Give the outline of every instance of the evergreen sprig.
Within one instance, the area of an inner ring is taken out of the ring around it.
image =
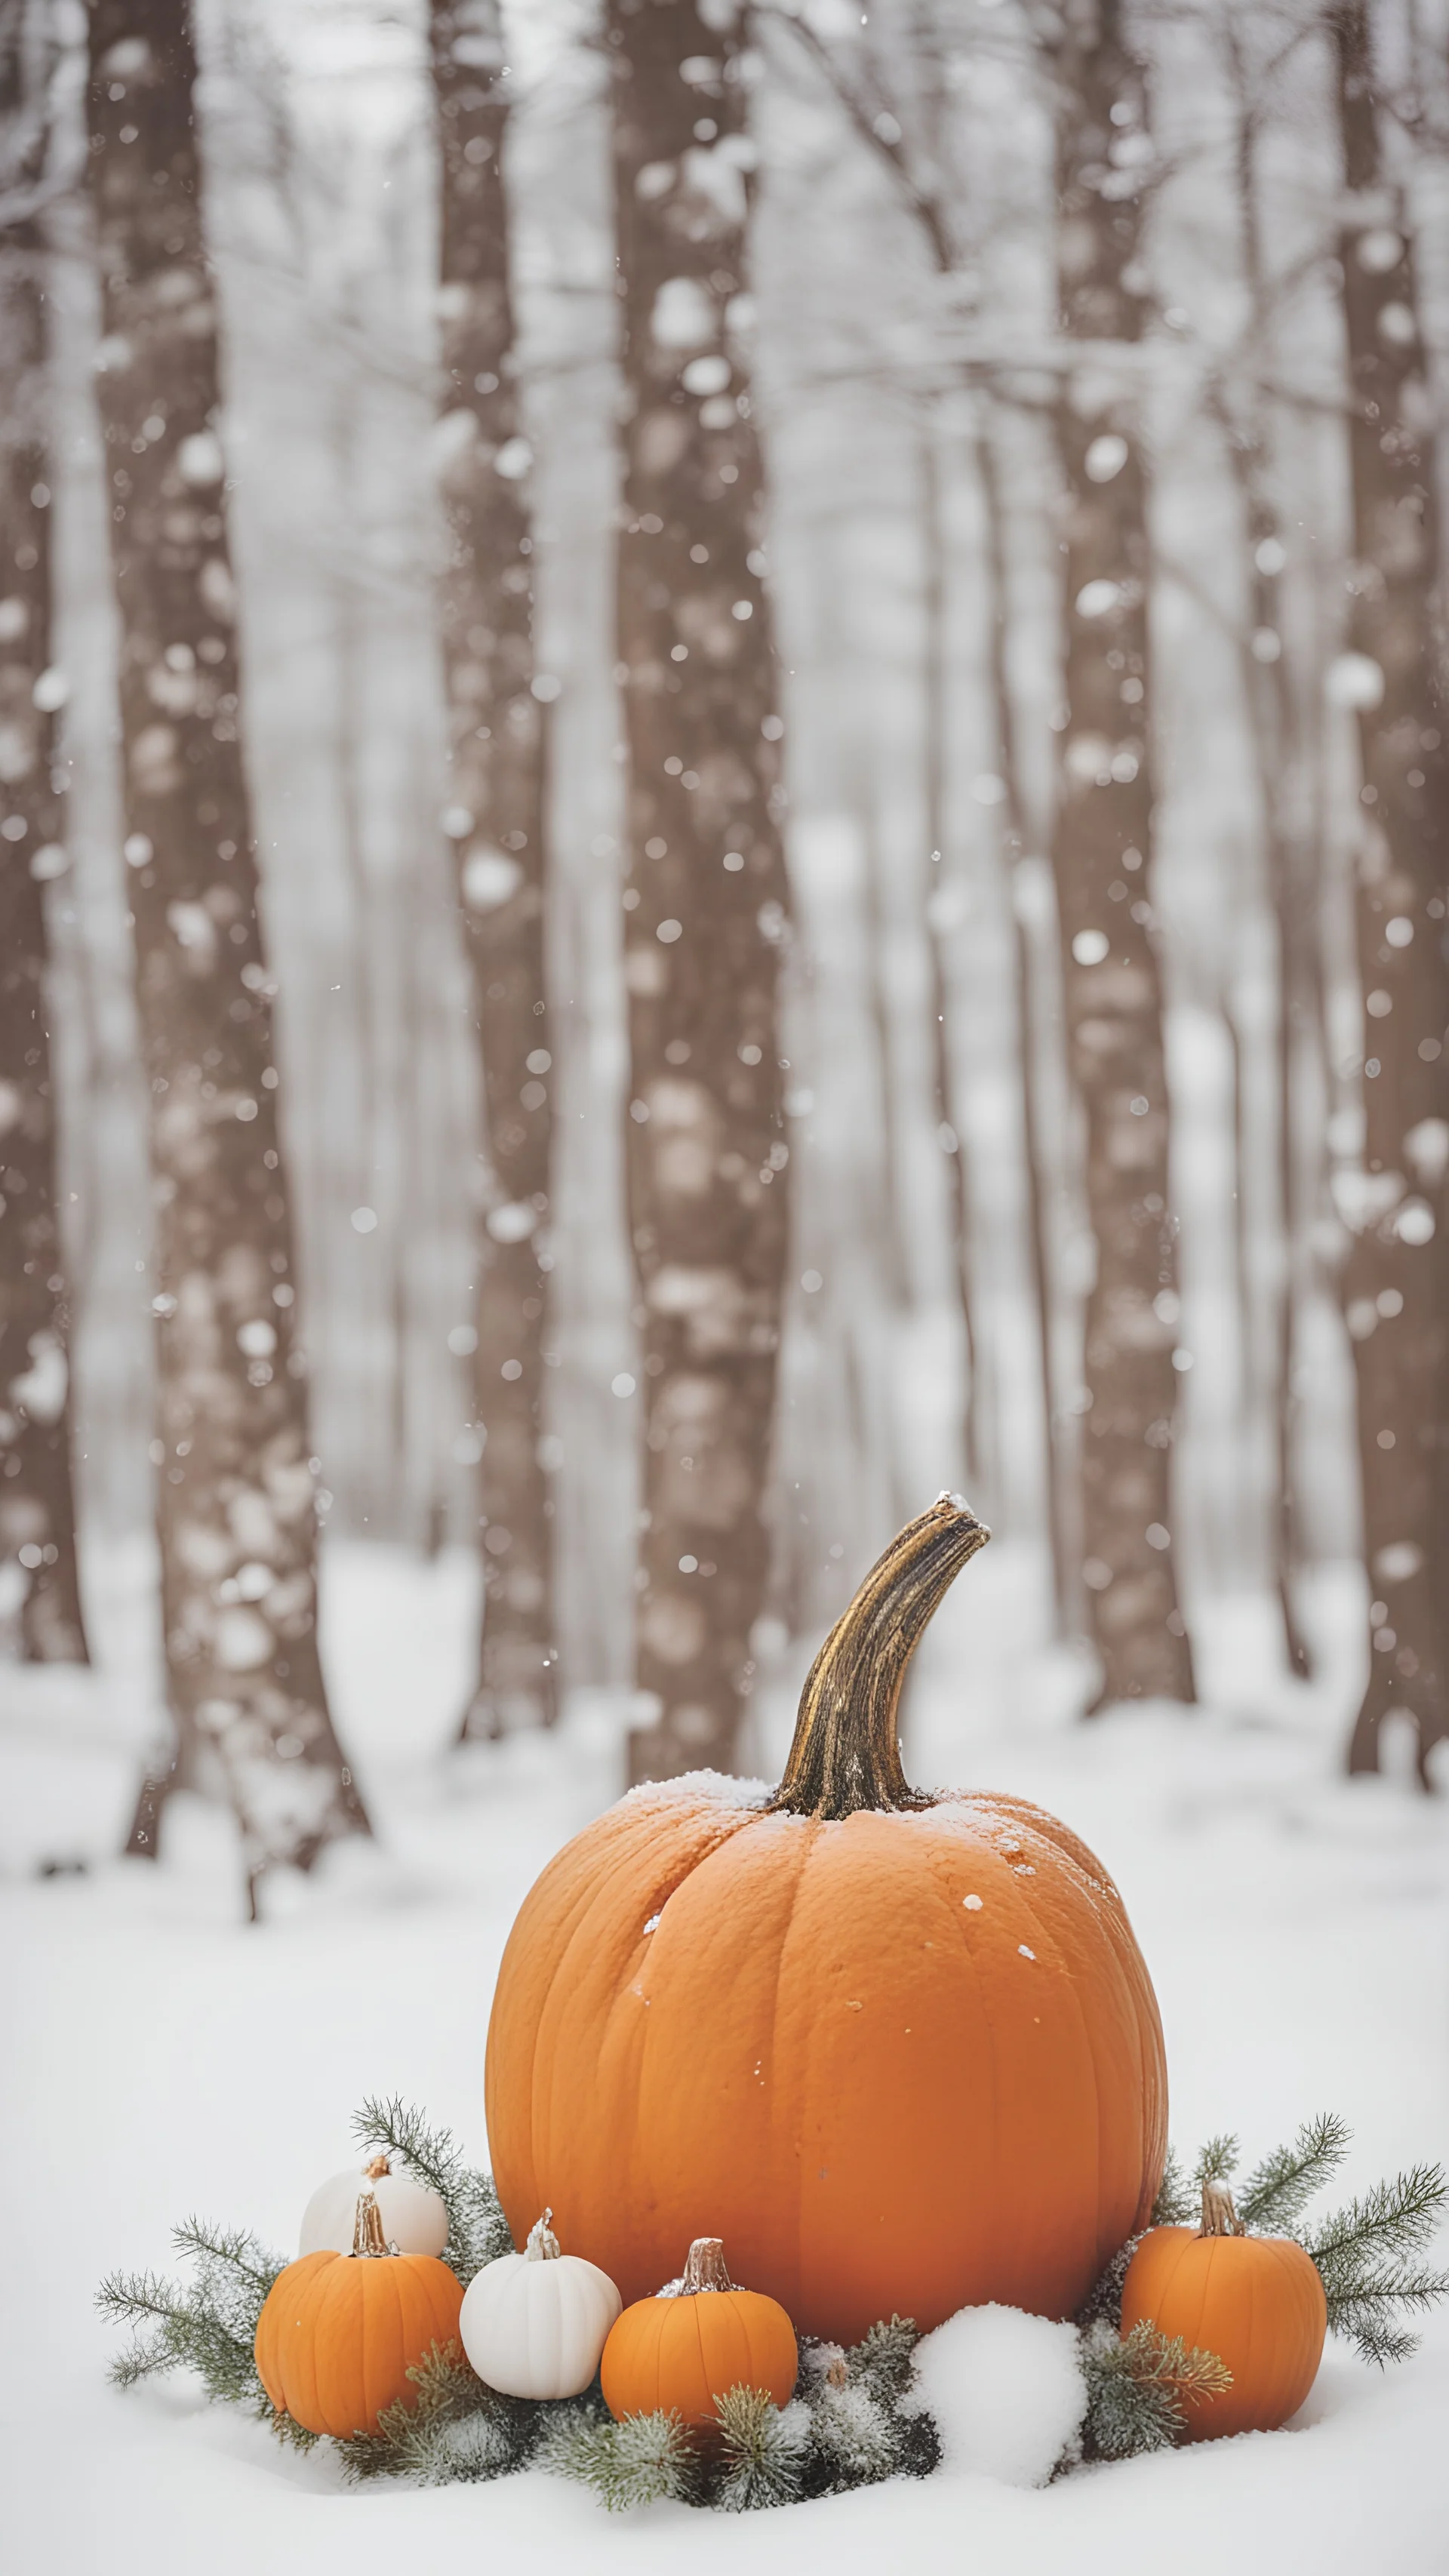
[[[305,2449],[316,2438],[272,2407],[255,2366],[254,2340],[261,2307],[285,2263],[245,2230],[221,2228],[191,2217],[172,2233],[177,2252],[195,2266],[193,2280],[180,2286],[153,2272],[111,2274],[100,2284],[95,2301],[101,2314],[132,2329],[132,2342],[111,2365],[112,2383],[124,2388],[183,2367],[195,2370],[212,2401],[237,2404],[271,2425],[281,2438]]]
[[[775,2507],[798,2499],[802,2492],[811,2434],[809,2410],[796,2400],[781,2411],[765,2391],[737,2385],[715,2400],[723,2465],[712,2500],[724,2510],[741,2511]]]
[[[462,2149],[448,2129],[431,2127],[417,2110],[398,2097],[368,2098],[353,2119],[353,2132],[361,2148],[387,2152],[443,2200],[449,2217],[449,2237],[442,2257],[465,2286],[486,2263],[514,2250],[511,2233],[490,2174],[467,2164]]]
[[[668,2498],[686,2502],[695,2501],[700,2482],[700,2464],[681,2417],[673,2410],[628,2416],[618,2422],[587,2417],[557,2424],[543,2440],[537,2455],[539,2466],[589,2487],[608,2510],[618,2511]]]
[[[426,2356],[406,2372],[417,2393],[413,2400],[399,2400],[380,2413],[377,2433],[341,2440],[335,2445],[347,2476],[357,2482],[389,2474],[430,2486],[492,2479],[523,2467],[535,2445],[538,2409],[490,2390],[471,2369],[455,2340],[432,2346]]]
[[[1088,2405],[1081,2439],[1087,2459],[1115,2460],[1172,2447],[1187,2429],[1189,2404],[1227,2391],[1233,2376],[1216,2354],[1167,2336],[1143,2319],[1124,2337],[1115,2336],[1109,2325],[1099,2325],[1084,2335],[1081,2358]]]
[[[921,2337],[914,2321],[895,2315],[872,2326],[860,2343],[850,2348],[808,2340],[802,2345],[799,2393],[808,2417],[808,2440],[803,2461],[801,2493],[808,2496],[842,2492],[896,2475],[927,2476],[940,2462],[940,2441],[935,2422],[913,2399],[915,2349]]]
[[[1353,2134],[1337,2115],[1322,2114],[1302,2124],[1293,2141],[1270,2152],[1254,2167],[1234,2197],[1247,2232],[1286,2235],[1303,2245],[1318,2267],[1327,2298],[1329,2330],[1352,2342],[1364,2358],[1381,2364],[1409,2357],[1418,2341],[1402,2321],[1406,2315],[1420,2314],[1449,2293],[1449,2274],[1418,2261],[1445,2213],[1449,2187],[1441,2166],[1426,2163],[1374,2186],[1342,2211],[1309,2227],[1303,2223],[1307,2205],[1343,2163]],[[1225,2133],[1210,2139],[1199,2153],[1190,2185],[1170,2151],[1152,2216],[1154,2225],[1192,2223],[1204,2184],[1228,2180],[1240,2160],[1238,2139]],[[1111,2258],[1076,2317],[1085,2332],[1104,2324],[1119,2328],[1125,2275],[1140,2238],[1132,2238]]]
[[[1444,2214],[1449,2185],[1439,2164],[1422,2164],[1374,2187],[1300,2237],[1318,2268],[1327,2299],[1329,2329],[1352,2341],[1364,2359],[1383,2364],[1408,2358],[1419,2342],[1399,2321],[1405,2312],[1420,2314],[1449,2293],[1449,2273],[1428,2268],[1414,2259],[1427,2246]]]
[[[1292,2144],[1273,2151],[1254,2169],[1235,2198],[1239,2216],[1250,2230],[1282,2233],[1295,2227],[1308,2203],[1338,2168],[1348,2151],[1351,2135],[1345,2123],[1334,2114],[1325,2114],[1302,2124]]]
[[[1211,2184],[1229,2181],[1237,2166],[1240,2153],[1239,2140],[1234,2133],[1224,2133],[1209,2138],[1200,2151],[1194,2170],[1191,2215],[1196,2215],[1202,2189]]]
[[[1150,2223],[1154,2226],[1184,2223],[1197,2215],[1197,2198],[1173,2148],[1168,2146],[1162,2177],[1153,2206]]]

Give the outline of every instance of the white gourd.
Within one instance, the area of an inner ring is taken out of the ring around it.
[[[385,2156],[375,2156],[362,2174],[350,2172],[335,2176],[318,2187],[305,2208],[300,2231],[299,2255],[328,2250],[351,2254],[359,2195],[374,2194],[385,2242],[400,2254],[441,2256],[450,2229],[446,2206],[439,2195],[404,2172],[393,2173]]]
[[[459,2325],[465,2351],[476,2374],[500,2393],[537,2400],[570,2397],[586,2390],[594,2378],[609,2330],[623,2308],[620,2293],[608,2275],[584,2258],[565,2255],[551,2229],[551,2210],[546,2210],[529,2234],[525,2252],[508,2254],[486,2265],[475,2277],[464,2296]]]

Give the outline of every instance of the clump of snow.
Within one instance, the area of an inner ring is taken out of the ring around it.
[[[748,1810],[762,1806],[773,1794],[773,1784],[759,1779],[725,1775],[706,1768],[674,1776],[664,1782],[647,1782],[639,1784],[626,1794],[634,1798],[678,1797],[692,1801],[703,1799],[726,1808]]]
[[[922,2340],[916,2352],[918,2394],[939,2428],[945,2471],[986,2477],[1008,2486],[1031,2488],[1046,2485],[1058,2463],[1076,2442],[1085,2412],[1086,2390],[1079,2362],[1079,2337],[1075,2327],[998,2304],[962,2310]]]

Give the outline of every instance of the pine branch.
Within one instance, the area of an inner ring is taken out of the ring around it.
[[[1239,2216],[1248,2228],[1281,2233],[1291,2231],[1309,2201],[1341,2164],[1351,2142],[1351,2132],[1339,2117],[1328,2113],[1303,2124],[1292,2144],[1273,2151],[1254,2169],[1236,2197]]]
[[[1236,2169],[1240,2153],[1239,2139],[1232,2132],[1210,2137],[1201,2150],[1194,2169],[1191,2201],[1185,2215],[1189,2218],[1195,2216],[1202,2189],[1210,2183],[1227,2181]]]
[[[471,2370],[456,2341],[436,2345],[406,2373],[417,2393],[414,2399],[400,2399],[380,2413],[377,2434],[354,2436],[335,2444],[346,2475],[357,2483],[383,2475],[401,2476],[423,2485],[482,2481],[522,2468],[535,2445],[538,2409],[504,2397],[487,2387]]]
[[[95,2296],[101,2314],[139,2329],[129,2347],[111,2364],[111,2381],[122,2389],[184,2367],[198,2373],[210,2400],[237,2404],[281,2428],[257,2373],[253,2349],[255,2315],[247,2332],[245,2320],[221,2315],[202,2287],[180,2290],[153,2274],[108,2276]]]
[[[848,2380],[863,2387],[877,2402],[894,2403],[910,2386],[914,2373],[914,2353],[921,2336],[915,2322],[893,2313],[889,2321],[878,2321],[870,2327],[861,2342],[847,2352],[845,2357]]]
[[[1128,2239],[1109,2260],[1078,2311],[1074,2322],[1082,2329],[1101,2323],[1109,2325],[1114,2333],[1120,2329],[1122,2302],[1127,2270],[1141,2238],[1136,2236]],[[1152,2224],[1173,2223],[1159,2218],[1155,2207]]]
[[[460,2145],[446,2128],[431,2128],[421,2113],[398,2097],[368,2098],[354,2117],[352,2128],[360,2146],[388,2152],[445,2201],[449,2219],[449,2237],[442,2256],[465,2286],[485,2263],[514,2250],[511,2234],[490,2174],[466,2165]]]
[[[245,2230],[226,2230],[192,2217],[173,2233],[178,2250],[196,2266],[195,2281],[181,2288],[152,2272],[108,2275],[95,2294],[101,2314],[135,2329],[131,2344],[111,2365],[112,2382],[123,2389],[183,2367],[196,2371],[212,2401],[236,2404],[270,2424],[282,2438],[306,2448],[315,2438],[273,2409],[255,2366],[254,2342],[261,2306],[284,2265]]]
[[[206,2258],[232,2267],[258,2286],[258,2312],[287,2259],[273,2255],[246,2229],[228,2229],[192,2216],[171,2231],[174,2246],[185,2257]]]
[[[1365,2359],[1379,2363],[1404,2359],[1416,2349],[1418,2340],[1394,2321],[1401,2312],[1421,2313],[1449,2293],[1449,2274],[1425,2270],[1410,2259],[1426,2247],[1443,2216],[1449,2188],[1440,2165],[1421,2165],[1375,2186],[1300,2238],[1316,2264],[1326,2292],[1329,2329],[1352,2341]]]
[[[715,2400],[724,2466],[713,2500],[724,2510],[741,2511],[774,2507],[800,2498],[810,2437],[810,2417],[806,2406],[794,2401],[782,2411],[765,2391],[738,2385]]]
[[[1420,2164],[1386,2182],[1380,2182],[1302,2239],[1321,2269],[1346,2261],[1350,2254],[1379,2254],[1400,2258],[1427,2245],[1443,2217],[1449,2189],[1443,2169],[1437,2164]]]
[[[1101,2325],[1084,2337],[1081,2360],[1089,2397],[1082,2441],[1087,2458],[1120,2459],[1172,2447],[1187,2428],[1187,2403],[1223,2393],[1232,2385],[1232,2374],[1216,2355],[1165,2336],[1144,2319],[1119,2340]]]
[[[1197,2200],[1174,2150],[1169,2146],[1165,2160],[1162,2177],[1152,2210],[1150,2225],[1185,2224],[1197,2217]]]
[[[360,2148],[386,2151],[404,2163],[419,2181],[437,2193],[447,2204],[450,2200],[465,2169],[460,2146],[446,2128],[431,2128],[417,2109],[395,2096],[387,2098],[367,2097],[352,2121],[353,2134]]]
[[[610,2511],[619,2511],[667,2497],[684,2502],[694,2501],[700,2472],[682,2419],[672,2411],[625,2417],[621,2422],[579,2421],[559,2425],[546,2437],[538,2453],[539,2465],[591,2488]]]

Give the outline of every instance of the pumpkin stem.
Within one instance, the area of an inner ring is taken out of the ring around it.
[[[1242,2236],[1247,2232],[1237,2213],[1230,2189],[1224,2182],[1206,2182],[1202,2189],[1202,2211],[1201,2236]]]
[[[687,2296],[716,2291],[729,2291],[734,2287],[725,2265],[723,2240],[716,2238],[699,2238],[690,2245],[679,2295]]]
[[[369,2188],[359,2194],[355,2216],[353,2252],[354,2257],[387,2257],[391,2251],[383,2232],[381,2215],[374,2192]]]
[[[818,1654],[804,1685],[788,1763],[768,1811],[841,1819],[857,1811],[919,1808],[931,1802],[906,1782],[897,1741],[897,1712],[906,1669],[919,1638],[957,1573],[991,1536],[959,1497],[943,1493],[931,1507],[903,1529],[874,1565]]]
[[[373,2181],[387,2176],[392,2172],[387,2155],[378,2153],[364,2169],[365,2178]]]
[[[531,2261],[555,2259],[561,2257],[562,2247],[551,2227],[552,2209],[547,2207],[531,2229],[526,2242],[525,2259]]]

